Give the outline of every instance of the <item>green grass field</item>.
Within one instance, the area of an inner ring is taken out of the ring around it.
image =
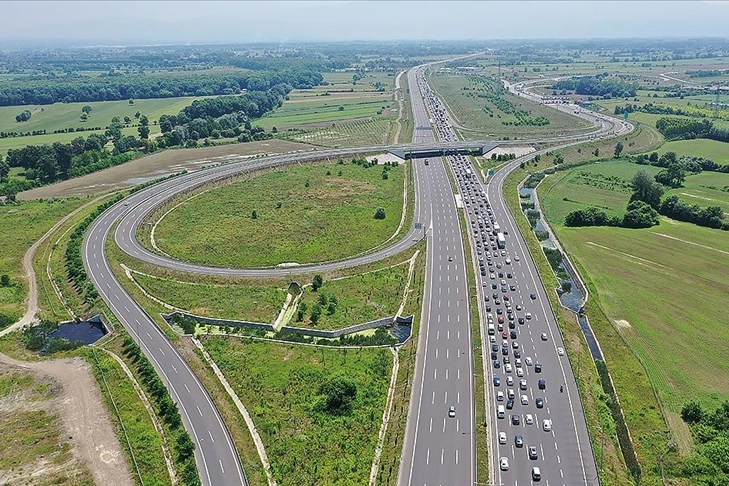
[[[661,168],[634,164],[627,161],[614,161],[610,160],[579,167],[570,171],[562,172],[548,177],[539,188],[539,195],[543,210],[553,224],[562,225],[566,215],[570,212],[590,206],[596,206],[603,210],[610,216],[619,216],[624,213],[631,194],[630,182],[635,173],[642,170],[654,176]],[[729,192],[720,190],[724,187],[729,187],[729,174],[710,172],[703,172],[698,174],[687,176],[684,187],[666,190],[666,195],[676,194],[687,203],[696,204],[702,207],[711,206],[719,206],[729,215]]]
[[[657,169],[618,161],[580,167],[554,180],[547,179],[539,189],[544,214],[554,226],[564,246],[586,272],[599,294],[603,309],[612,322],[627,321],[616,327],[643,363],[665,406],[676,412],[686,400],[697,399],[713,407],[718,404],[717,399],[728,397],[729,383],[724,377],[729,368],[723,357],[729,347],[725,342],[729,331],[722,325],[724,308],[721,303],[729,290],[729,272],[718,270],[729,268],[729,241],[723,232],[663,218],[659,226],[642,230],[631,230],[619,228],[565,228],[563,224],[565,213],[590,204],[612,208],[620,214],[629,198],[630,192],[584,184],[584,180],[603,183],[607,175],[627,181],[636,171]],[[686,187],[677,192],[697,191],[705,180],[729,179],[727,174],[703,173],[686,179]],[[729,194],[715,190],[723,196],[722,207],[729,208]],[[564,202],[564,196],[580,203]],[[592,178],[581,176],[585,173],[592,174]]]
[[[706,139],[699,139],[695,140],[686,140],[666,142],[658,151],[660,155],[668,151],[672,151],[681,156],[687,156],[702,157],[713,160],[719,164],[729,164],[729,144],[727,143]]]
[[[395,124],[393,120],[371,116],[369,119],[339,124],[329,127],[318,128],[302,132],[285,133],[282,137],[293,141],[318,145],[331,148],[385,145],[389,143],[394,135]]]
[[[0,206],[0,232],[3,236],[2,245],[3,249],[0,253],[0,274],[9,274],[11,284],[7,287],[0,287],[0,330],[16,321],[25,311],[24,302],[27,296],[28,288],[22,267],[23,256],[27,249],[36,241],[61,218],[83,204],[85,200],[77,199],[70,200],[41,202],[35,201],[25,202],[15,205],[8,205]]]
[[[291,127],[297,127],[343,120],[367,118],[377,116],[382,109],[387,109],[392,104],[391,97],[378,95],[364,97],[360,95],[351,98],[327,99],[331,97],[322,97],[317,100],[286,101],[283,106],[269,115],[256,122],[268,130],[275,126],[279,131]]]
[[[326,484],[366,484],[369,474],[382,415],[384,409],[392,359],[388,349],[340,350],[242,340],[236,338],[202,337],[204,345],[250,413],[265,446],[276,482],[281,485]],[[334,377],[344,377],[356,386],[356,396],[349,414],[333,415],[320,411],[316,404],[321,401],[320,387]]]
[[[155,233],[156,242],[163,251],[180,259],[202,263],[229,266],[269,266],[289,262],[307,263],[340,259],[371,249],[391,237],[399,225],[403,208],[403,182],[405,166],[393,168],[387,180],[383,180],[381,166],[366,168],[345,161],[342,165],[336,163],[307,165],[268,172],[210,190],[183,203],[162,219]],[[382,220],[373,219],[377,207],[386,208],[386,218]],[[253,211],[257,211],[257,219],[252,218]],[[164,208],[157,214],[162,214],[168,209]]]

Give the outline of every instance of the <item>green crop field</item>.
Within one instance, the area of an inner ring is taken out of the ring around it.
[[[611,208],[620,213],[627,203],[630,193],[620,190],[615,186],[597,187],[609,177],[627,181],[636,171],[657,169],[618,161],[579,167],[562,176],[548,177],[538,190],[544,214],[554,226],[560,240],[597,290],[602,309],[643,364],[664,405],[675,413],[687,400],[696,399],[712,407],[728,396],[729,382],[726,378],[729,365],[722,357],[729,349],[726,339],[729,332],[723,325],[724,301],[729,290],[729,244],[724,232],[662,218],[660,226],[639,230],[616,228],[565,228],[563,223],[566,212],[592,204]],[[687,177],[685,192],[700,188],[706,178],[729,180],[726,174],[704,173]],[[728,193],[724,194],[723,204],[729,203]],[[564,196],[580,203],[564,202]]]
[[[2,252],[0,252],[0,274],[8,274],[10,278],[10,285],[6,287],[0,287],[0,330],[16,321],[25,311],[24,302],[27,296],[28,289],[22,266],[23,256],[27,249],[55,224],[55,222],[84,203],[81,199],[68,200],[40,202],[36,201],[0,206],[0,233],[2,237]]]
[[[658,151],[659,155],[671,150],[680,156],[685,156],[702,157],[713,160],[719,164],[729,164],[729,143],[705,139],[699,139],[695,140],[691,140],[673,141],[663,144]]]
[[[331,148],[372,146],[389,144],[396,124],[392,120],[378,117],[372,117],[366,120],[362,120],[349,123],[338,124],[334,126],[301,132],[286,133],[283,137],[292,141],[313,144]]]
[[[279,130],[291,127],[326,123],[335,121],[366,118],[378,115],[392,103],[390,97],[377,95],[366,97],[356,97],[348,99],[336,99],[330,100],[327,96],[311,101],[288,102],[271,114],[256,122],[268,130],[275,126]]]
[[[497,98],[498,83],[482,76],[464,76],[444,75],[439,73],[430,76],[429,79],[434,89],[442,96],[458,123],[469,130],[461,130],[462,136],[473,139],[484,138],[484,134],[489,136],[530,137],[544,136],[552,134],[580,133],[592,128],[589,122],[542,105],[536,104],[502,90]],[[534,124],[519,124],[520,120],[534,120]],[[548,120],[548,124],[539,125],[535,122],[539,119]],[[522,118],[517,117],[515,113],[522,113]]]
[[[392,358],[388,349],[332,349],[241,340],[236,338],[210,337],[202,336],[202,342],[250,413],[266,449],[275,480],[281,485],[328,484],[367,484],[384,407],[392,364]],[[331,380],[340,378],[356,386],[356,396],[352,402],[350,411],[340,414],[329,413],[322,407],[324,387]]]
[[[252,176],[205,192],[181,204],[161,220],[154,235],[160,250],[183,260],[223,266],[269,266],[289,262],[307,263],[340,259],[371,249],[391,237],[398,227],[403,209],[403,179],[406,166],[393,167],[387,180],[383,180],[381,166],[367,168],[347,162],[299,166]],[[379,206],[386,209],[386,219],[374,219],[374,213]],[[164,208],[157,214],[162,214],[168,209]]]

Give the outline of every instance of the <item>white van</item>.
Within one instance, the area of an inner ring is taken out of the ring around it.
[[[488,334],[490,335],[494,335],[495,333],[495,329],[493,324],[489,324],[488,329]]]
[[[505,418],[505,409],[504,405],[498,405],[497,411],[497,415],[499,419],[501,419]]]

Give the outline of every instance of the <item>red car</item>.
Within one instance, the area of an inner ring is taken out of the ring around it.
[[[502,333],[502,337],[503,339],[507,339],[509,337],[509,333],[507,331],[503,331]]]
[[[510,298],[509,294],[505,294],[504,296],[504,300],[506,301],[510,300]]]
[[[498,322],[501,324],[505,323],[504,322],[504,318],[503,316],[499,316],[498,318]]]

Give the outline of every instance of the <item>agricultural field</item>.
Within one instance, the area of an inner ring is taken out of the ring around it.
[[[11,204],[0,206],[0,232],[3,236],[3,250],[0,254],[0,275],[7,274],[10,278],[10,284],[4,287],[0,286],[0,329],[6,327],[14,322],[24,314],[25,308],[24,302],[27,297],[28,287],[22,266],[23,256],[27,249],[47,231],[60,219],[84,203],[82,199],[69,199],[26,202],[22,202],[16,205]]]
[[[384,242],[396,232],[401,220],[406,166],[399,166],[387,171],[388,179],[383,179],[383,166],[366,167],[342,161],[344,163],[321,163],[271,171],[263,174],[246,175],[236,182],[205,191],[183,201],[157,223],[154,239],[161,251],[183,260],[215,265],[245,267],[272,266],[288,262],[307,263],[335,260],[364,252]],[[385,208],[385,219],[374,219],[377,207]],[[156,221],[170,208],[164,207],[151,217]]]
[[[151,137],[160,132],[157,122],[162,114],[176,114],[195,100],[206,97],[180,97],[174,98],[135,100],[133,106],[127,101],[113,101],[78,103],[56,103],[52,105],[37,105],[0,107],[0,132],[32,132],[38,130],[47,130],[45,135],[0,138],[0,153],[6,153],[8,149],[19,148],[28,145],[38,145],[56,142],[66,143],[77,137],[86,137],[92,133],[103,133],[113,117],[118,116],[123,121],[125,116],[131,119],[130,126],[122,131],[126,135],[138,135],[137,130],[134,126],[138,119],[134,116],[137,112],[148,117]],[[87,128],[90,127],[101,127],[100,131],[86,131],[66,133],[52,133],[56,130],[72,128]],[[17,122],[14,117],[26,109],[33,113],[29,121]],[[86,122],[81,122],[82,107],[89,105],[92,109]]]
[[[389,144],[394,133],[395,124],[393,120],[378,118],[371,118],[364,120],[354,121],[349,123],[335,124],[329,127],[316,128],[311,130],[288,132],[282,135],[289,140],[332,148],[353,147],[384,145]]]
[[[250,413],[265,446],[275,480],[282,485],[317,484],[365,484],[368,478],[386,397],[393,359],[388,349],[334,349],[243,340],[232,338],[202,336],[202,342]],[[342,390],[345,405],[338,410],[334,407],[336,400],[332,394],[337,389]]]
[[[499,88],[498,81],[494,81],[483,76],[449,75],[437,72],[428,77],[432,86],[444,99],[455,119],[463,127],[458,127],[462,136],[471,139],[481,139],[491,137],[530,138],[560,134],[580,133],[589,130],[592,126],[589,122],[555,110],[551,108],[533,103],[518,97]]]
[[[699,139],[697,140],[686,140],[666,142],[658,151],[659,155],[669,151],[673,151],[679,156],[701,157],[713,160],[720,165],[729,164],[729,144],[718,141],[706,139]]]
[[[328,84],[304,90],[293,90],[281,108],[259,120],[258,124],[269,130],[275,126],[279,132],[288,129],[308,129],[329,126],[333,122],[353,121],[375,117],[392,117],[397,114],[397,106],[393,104],[394,74],[372,73],[359,74],[350,72],[334,73],[324,73],[324,81]],[[354,82],[353,76],[364,76]]]

